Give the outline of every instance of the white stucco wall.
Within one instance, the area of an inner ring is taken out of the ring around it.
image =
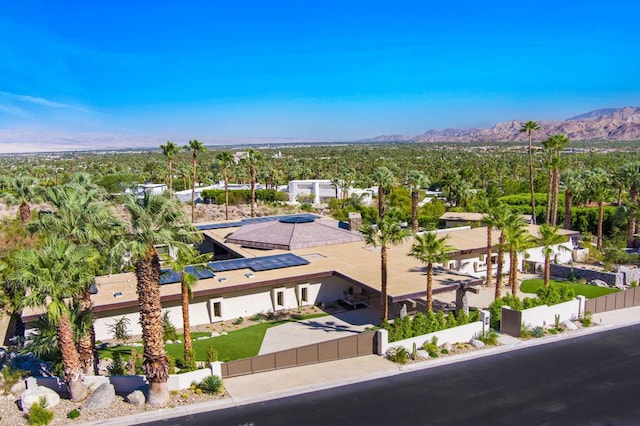
[[[397,346],[402,346],[410,352],[413,350],[413,344],[415,343],[417,348],[421,348],[424,344],[430,342],[435,336],[437,339],[437,345],[448,343],[452,344],[460,342],[468,342],[473,338],[482,333],[483,327],[481,321],[471,323],[435,332],[404,340],[392,342],[388,342],[388,332],[385,330],[381,330],[381,343],[379,348],[384,356],[389,348]]]
[[[578,296],[574,300],[550,306],[544,305],[528,309],[522,311],[522,324],[527,327],[546,326],[553,326],[555,323],[555,316],[559,314],[559,323],[567,319],[572,320],[577,319],[585,310],[586,297],[582,296]]]
[[[299,305],[299,298],[302,286],[307,288],[307,301],[301,305],[309,305],[332,302],[342,298],[345,291],[352,286],[355,293],[360,293],[360,289],[337,277],[328,277],[320,281],[304,281],[282,285],[278,285],[261,288],[230,292],[208,297],[198,297],[191,299],[190,304],[189,317],[191,326],[235,319],[239,317],[249,317],[259,313],[266,313],[284,309],[296,309]],[[140,335],[142,331],[139,322],[139,314],[136,306],[128,309],[121,309],[109,312],[100,312],[96,314],[95,326],[96,340],[104,340],[113,338],[108,326],[114,323],[116,319],[125,316],[130,320],[129,331],[130,335]],[[182,313],[180,300],[163,304],[162,312],[169,312],[169,319],[179,329],[183,328]],[[211,301],[221,302],[221,317],[213,317]],[[274,306],[275,296],[274,289],[283,293],[283,305]]]

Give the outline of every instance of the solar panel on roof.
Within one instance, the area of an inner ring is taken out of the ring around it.
[[[290,253],[281,254],[256,258],[244,258],[210,262],[208,265],[218,272],[241,269],[250,269],[256,272],[295,266],[300,266],[310,263],[309,261]]]
[[[210,224],[196,225],[196,229],[200,230],[201,231],[215,229],[221,229],[233,227],[237,227],[242,226],[242,222],[231,222],[229,223],[220,223]]]
[[[174,271],[170,269],[166,269],[161,271],[161,274],[159,282],[161,285],[166,284],[176,283],[181,281],[181,278],[179,273]]]

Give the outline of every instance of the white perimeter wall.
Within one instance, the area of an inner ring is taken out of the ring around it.
[[[544,305],[528,309],[522,311],[522,324],[527,327],[546,326],[555,326],[555,315],[559,315],[559,323],[567,319],[572,320],[578,319],[585,310],[586,297],[582,296],[577,296],[574,300],[550,306]]]
[[[385,355],[388,349],[392,347],[401,346],[405,347],[410,353],[413,349],[413,343],[419,348],[425,343],[430,342],[433,337],[437,337],[438,346],[447,343],[453,344],[460,342],[468,342],[483,331],[482,321],[479,321],[471,323],[435,332],[404,340],[392,342],[388,342],[388,332],[385,330],[378,330],[381,334],[379,349],[381,355]]]

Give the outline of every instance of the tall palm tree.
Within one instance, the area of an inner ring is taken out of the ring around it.
[[[487,227],[487,237],[486,260],[486,287],[492,287],[493,263],[493,229],[497,226],[496,217],[493,212],[499,205],[497,200],[495,197],[488,196],[479,199],[479,210],[484,213],[485,213],[482,219],[483,224]]]
[[[610,175],[603,169],[598,167],[589,171],[586,175],[586,185],[588,189],[588,197],[589,199],[598,203],[598,215],[597,238],[597,249],[600,250],[602,246],[604,211],[604,207],[611,195]]]
[[[545,287],[549,287],[550,281],[550,271],[551,257],[554,253],[553,246],[562,243],[566,239],[558,233],[558,228],[548,224],[544,224],[540,226],[539,231],[540,236],[539,243],[542,244],[542,251],[545,258],[544,273],[544,283]]]
[[[256,177],[256,166],[258,162],[262,159],[262,153],[253,149],[249,148],[247,151],[247,155],[246,160],[248,162],[250,170],[251,188],[251,218],[255,217],[256,195],[255,197]]]
[[[193,287],[197,284],[198,280],[197,272],[207,270],[214,271],[205,263],[211,259],[211,256],[207,254],[200,254],[194,247],[185,247],[184,249],[178,250],[177,259],[170,258],[165,259],[167,265],[174,271],[180,274],[181,284],[182,307],[184,338],[184,359],[187,366],[195,362],[195,356],[192,345],[191,336],[189,314],[189,300],[192,296]]]
[[[167,158],[168,162],[168,190],[169,194],[172,194],[172,187],[173,173],[172,162],[174,157],[178,154],[180,150],[178,146],[174,143],[168,140],[167,143],[163,145],[159,145],[162,150],[162,154]]]
[[[489,211],[487,219],[487,223],[498,229],[500,232],[498,243],[498,252],[495,289],[494,297],[497,299],[501,297],[501,293],[504,267],[504,257],[506,245],[506,229],[509,223],[512,219],[513,214],[506,205],[500,205]],[[490,272],[488,268],[487,272],[489,276]]]
[[[406,183],[411,191],[412,231],[417,233],[418,227],[418,208],[420,189],[429,186],[429,179],[423,172],[412,170],[408,172]]]
[[[580,193],[584,190],[584,183],[582,174],[570,169],[565,171],[561,175],[561,182],[565,189],[565,210],[563,228],[566,229],[571,229],[572,212],[574,196]]]
[[[393,174],[387,167],[383,166],[379,166],[374,169],[371,177],[374,182],[378,185],[378,210],[380,218],[384,218],[385,210],[386,209],[385,202],[385,197],[386,191],[392,187],[395,182],[395,178]]]
[[[396,245],[402,242],[409,236],[409,232],[401,227],[399,221],[390,216],[378,220],[376,223],[366,223],[361,227],[361,231],[367,244],[373,245],[375,247],[380,247],[380,251],[381,261],[380,265],[381,269],[381,321],[388,319],[388,282],[387,271],[388,255],[387,251],[390,245]]]
[[[160,257],[155,247],[162,246],[184,250],[187,244],[193,242],[199,235],[181,208],[178,201],[161,196],[146,195],[144,199],[139,200],[131,196],[126,199],[125,206],[130,216],[130,230],[114,248],[113,253],[114,257],[118,257],[125,253],[129,253],[134,264],[137,284],[137,291],[140,309],[140,322],[142,329],[142,339],[144,344],[143,367],[150,386],[147,402],[152,405],[165,405],[170,400],[167,384],[169,367],[167,356],[164,350],[163,327],[160,294]]]
[[[640,188],[640,164],[639,160],[634,162],[628,163],[623,166],[620,171],[621,176],[626,185],[629,189],[629,204],[632,206],[636,206],[638,202],[638,196]],[[626,228],[627,234],[627,246],[632,246],[634,242],[634,235],[636,232],[636,223],[637,219],[635,214],[629,214],[627,217],[627,224]]]
[[[21,301],[21,308],[43,308],[51,321],[56,325],[58,342],[61,355],[65,380],[72,400],[76,402],[85,396],[86,388],[82,380],[83,374],[79,354],[74,343],[72,325],[70,319],[70,301],[93,279],[92,268],[86,266],[97,260],[97,252],[91,249],[80,247],[61,239],[50,239],[42,248],[35,250],[24,250],[17,254],[17,269],[11,274],[9,279],[24,290],[24,296]]]
[[[61,186],[51,187],[44,191],[44,198],[56,209],[52,212],[41,215],[27,226],[31,232],[37,232],[43,235],[65,239],[81,246],[91,246],[99,253],[106,253],[111,236],[120,230],[121,225],[115,218],[109,207],[103,200],[105,194],[89,181],[80,180],[87,186],[80,186],[73,180],[69,183]],[[95,348],[95,331],[92,323],[87,329],[87,333],[81,336],[78,343],[79,352],[84,374],[97,373],[97,352]],[[81,303],[83,314],[88,317],[93,305],[89,291],[90,282],[83,288],[79,289],[79,293],[75,296]],[[98,270],[99,265],[89,271],[95,275],[102,271]],[[107,260],[104,255],[102,260]]]
[[[425,263],[427,267],[427,284],[426,309],[428,313],[433,310],[433,294],[432,290],[433,282],[433,267],[434,263],[443,263],[450,259],[447,253],[451,249],[446,243],[448,236],[439,237],[436,233],[430,232],[426,232],[421,235],[417,234],[414,237],[415,241],[408,255],[413,257]]]
[[[546,219],[546,223],[556,224],[557,218],[557,209],[560,171],[562,164],[560,153],[565,146],[570,142],[567,136],[562,134],[555,134],[542,143],[547,152],[548,177]]]
[[[225,197],[225,220],[229,220],[228,208],[229,206],[229,192],[228,185],[229,181],[228,172],[230,167],[234,164],[234,160],[233,155],[230,151],[223,151],[216,154],[216,159],[223,172],[224,185]]]
[[[530,193],[531,197],[532,219],[532,223],[536,224],[535,194],[534,177],[533,155],[532,152],[532,135],[533,131],[539,130],[540,126],[534,121],[527,121],[521,126],[520,132],[526,132],[528,135],[528,146],[529,168],[529,173]]]
[[[525,251],[527,249],[532,247],[534,242],[533,238],[526,229],[525,224],[519,215],[515,213],[510,216],[505,231],[505,238],[510,258],[509,284],[514,297],[517,296],[518,259],[518,253]]]
[[[192,174],[193,178],[192,183],[191,211],[191,218],[192,222],[195,222],[195,190],[197,167],[197,161],[198,153],[206,152],[206,148],[203,143],[195,139],[188,142],[190,143],[182,148],[191,152],[192,156]]]
[[[30,221],[32,216],[31,213],[30,203],[35,202],[40,200],[40,187],[37,180],[28,176],[19,176],[10,179],[8,183],[8,190],[0,195],[8,205],[17,205],[19,209],[19,216],[23,225]]]

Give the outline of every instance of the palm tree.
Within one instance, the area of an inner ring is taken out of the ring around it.
[[[48,188],[44,194],[44,198],[55,207],[55,211],[39,215],[38,219],[28,224],[28,229],[32,232],[37,232],[43,235],[67,240],[81,246],[91,246],[99,253],[106,253],[110,239],[122,225],[117,221],[106,203],[102,201],[105,193],[83,178],[79,180],[84,182],[85,187],[76,184],[74,179],[68,184]],[[84,374],[97,373],[97,352],[95,348],[95,331],[92,323],[87,329],[87,333],[79,339],[78,346]],[[80,300],[84,315],[88,316],[92,309],[92,302],[88,283],[75,297]],[[96,269],[89,270],[94,275],[100,272]]]
[[[184,250],[187,244],[193,242],[199,234],[191,224],[181,208],[178,201],[161,196],[146,195],[144,199],[139,200],[131,196],[126,199],[125,205],[131,219],[130,231],[114,248],[113,255],[118,257],[127,252],[134,263],[140,311],[140,321],[144,346],[143,367],[150,386],[147,402],[152,405],[164,405],[170,400],[167,384],[169,367],[167,356],[164,350],[163,327],[160,294],[160,259],[156,246],[163,246]]]
[[[256,180],[256,165],[262,158],[262,153],[253,149],[249,148],[247,151],[247,155],[246,160],[248,163],[250,168],[251,188],[251,218],[255,217],[255,212],[256,198],[255,194]]]
[[[573,200],[575,195],[578,194],[584,190],[583,179],[581,174],[573,170],[567,170],[561,174],[561,182],[565,189],[565,211],[563,229],[571,229],[572,221],[572,214]]]
[[[31,177],[27,176],[18,176],[10,180],[8,186],[8,191],[1,194],[0,195],[8,205],[15,205],[19,206],[19,216],[23,225],[30,221],[32,216],[31,213],[30,203],[40,200],[40,190],[38,185],[38,181]]]
[[[223,169],[224,188],[225,192],[225,220],[229,220],[228,210],[229,204],[229,195],[228,182],[229,184],[228,172],[229,168],[234,164],[234,159],[232,153],[229,151],[222,151],[215,156],[219,166]]]
[[[532,219],[532,224],[536,224],[535,194],[534,177],[533,159],[532,148],[532,132],[541,128],[535,121],[526,121],[522,126],[519,132],[526,132],[528,135],[528,141],[529,173],[530,193],[531,197]]]
[[[423,172],[412,170],[408,172],[406,183],[411,190],[412,224],[412,231],[417,233],[418,227],[418,208],[420,189],[429,186],[429,179]]]
[[[195,139],[188,142],[190,143],[182,148],[192,153],[192,174],[193,178],[192,183],[191,211],[191,218],[192,222],[195,222],[195,190],[197,167],[197,161],[198,153],[202,152],[206,152],[206,148],[203,143]]]
[[[504,231],[505,237],[510,259],[509,284],[511,288],[513,297],[517,296],[518,257],[518,253],[522,252],[531,247],[534,242],[533,238],[525,228],[525,224],[518,213],[513,213],[509,218],[507,225]]]
[[[502,282],[504,266],[504,254],[506,246],[506,229],[509,223],[512,219],[513,214],[506,205],[500,205],[490,210],[486,219],[487,223],[500,230],[498,245],[498,253],[495,289],[494,297],[497,299],[501,297]],[[488,276],[491,271],[487,268]]]
[[[195,272],[206,270],[214,271],[205,263],[210,260],[211,256],[207,254],[200,254],[194,247],[187,247],[178,251],[176,260],[169,258],[165,259],[167,265],[174,271],[180,273],[181,283],[182,307],[184,338],[184,358],[186,366],[195,363],[195,356],[192,345],[191,336],[189,314],[189,300],[192,295],[192,290],[198,281],[198,276]]]
[[[87,287],[93,278],[91,265],[97,258],[97,253],[92,249],[80,247],[61,239],[49,239],[42,248],[35,250],[24,250],[18,253],[16,258],[18,266],[8,279],[24,290],[24,296],[21,301],[21,308],[44,308],[49,318],[56,326],[58,343],[61,355],[65,380],[72,400],[76,402],[85,396],[86,388],[82,380],[83,373],[79,355],[74,343],[73,330],[70,318],[70,302],[83,288]]]
[[[629,189],[629,204],[633,206],[637,205],[638,199],[638,195],[640,188],[640,162],[637,161],[628,163],[623,166],[620,171],[621,176],[626,185]],[[627,224],[626,228],[627,234],[627,246],[631,247],[634,242],[634,235],[636,232],[636,214],[629,214],[627,217]]]
[[[481,199],[480,202],[479,210],[485,214],[482,220],[483,224],[487,227],[487,238],[486,261],[486,286],[490,288],[492,284],[493,266],[492,250],[493,248],[493,228],[497,226],[496,217],[492,213],[499,205],[496,198],[489,196]]]
[[[544,273],[544,283],[545,287],[549,287],[550,281],[550,259],[554,252],[553,246],[561,243],[566,239],[558,233],[558,228],[548,224],[542,224],[539,229],[540,236],[539,241],[543,246],[542,251],[545,258]]]
[[[383,166],[379,166],[374,169],[371,177],[374,182],[378,185],[378,207],[379,217],[382,218],[384,217],[386,207],[385,204],[385,196],[386,190],[390,189],[395,182],[395,178],[393,174],[387,167]]]
[[[388,256],[387,251],[389,246],[398,244],[408,237],[409,232],[401,227],[399,221],[389,216],[378,220],[376,223],[366,223],[361,227],[361,231],[367,244],[373,245],[375,247],[380,246],[381,265],[381,321],[387,320],[388,316],[387,261],[388,263]]]
[[[434,263],[443,263],[450,259],[447,253],[451,248],[445,244],[448,236],[438,237],[438,235],[432,232],[426,232],[421,235],[417,234],[414,236],[415,240],[408,255],[413,257],[425,263],[427,267],[427,285],[426,308],[427,312],[432,311],[433,299],[432,289],[433,283],[433,267]]]
[[[178,154],[180,150],[178,146],[174,143],[170,141],[166,141],[168,142],[164,145],[159,145],[162,150],[162,154],[168,159],[168,190],[169,194],[172,194],[172,183],[173,177],[172,162],[174,157]]]
[[[611,195],[610,175],[603,169],[598,167],[589,171],[586,175],[586,186],[589,192],[588,199],[598,202],[598,215],[597,238],[597,249],[600,250],[602,246],[603,231],[604,209],[605,204]]]
[[[568,137],[562,134],[558,134],[552,136],[542,143],[547,152],[548,177],[546,219],[546,223],[556,224],[557,218],[557,213],[558,195],[560,170],[562,163],[560,157],[560,153],[565,146],[569,143]]]

